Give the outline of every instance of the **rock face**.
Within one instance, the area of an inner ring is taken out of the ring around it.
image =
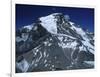
[[[62,13],[54,13],[52,14],[44,17],[40,17],[36,23],[26,26],[25,26],[21,28],[16,31],[16,71],[17,73],[26,72],[46,71],[64,70],[75,69],[82,69],[93,68],[94,66],[94,34],[85,31],[80,27],[74,23],[69,20],[70,19],[69,16],[61,14]]]

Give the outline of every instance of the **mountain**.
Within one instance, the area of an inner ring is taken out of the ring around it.
[[[34,23],[30,25],[22,27],[16,31],[16,71],[17,73],[26,72],[46,71],[66,70],[75,69],[81,69],[94,68],[94,33],[86,31],[85,31],[78,25],[70,21],[70,17],[68,15],[64,15],[61,13],[54,13],[47,16],[41,17]]]

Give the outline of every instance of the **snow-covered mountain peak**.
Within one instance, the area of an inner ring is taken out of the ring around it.
[[[57,34],[57,29],[58,23],[62,23],[61,24],[65,22],[66,19],[66,21],[69,20],[69,16],[67,15],[64,16],[62,13],[52,13],[54,14],[50,14],[50,15],[39,18],[39,20],[42,22],[40,23],[46,30],[47,28],[47,31],[53,34]]]
[[[40,24],[46,29],[47,29],[48,32],[55,34],[57,34],[57,26],[56,22],[57,20],[54,15],[56,14],[52,14],[44,17],[42,17],[40,19],[41,23]]]
[[[17,72],[24,72],[37,71],[54,70],[59,70],[59,69],[63,70],[79,68],[80,69],[84,67],[85,68],[92,68],[95,66],[93,65],[91,66],[88,62],[88,61],[91,62],[91,61],[94,62],[94,34],[92,33],[87,32],[82,29],[80,25],[80,27],[76,24],[70,21],[70,17],[68,15],[64,15],[61,13],[54,13],[47,16],[41,17],[40,17],[38,21],[31,25],[25,26],[21,28],[16,33],[16,55],[17,53],[16,60],[17,60],[16,63]],[[21,55],[24,58],[22,59],[21,60]]]
[[[91,53],[94,53],[93,47],[90,42],[91,37],[89,37],[85,31],[80,27],[79,27],[74,23],[70,21],[67,21],[70,19],[68,15],[64,15],[61,13],[54,13],[47,16],[41,17],[39,19],[40,22],[38,23],[41,24],[42,27],[46,29],[49,33],[54,34],[57,36],[63,36],[70,37],[70,39],[74,38],[75,39],[79,39],[83,44],[83,45],[87,46],[87,49],[90,50]],[[33,26],[31,25],[27,25],[29,26],[24,26],[24,28],[26,28],[30,30],[31,30]],[[36,26],[37,27],[36,25],[34,28],[34,30]]]
[[[32,25],[28,25],[23,27],[26,28],[30,30],[31,30],[33,26]]]
[[[29,25],[27,25],[21,28],[25,29],[30,30],[28,31],[32,30],[33,26],[33,24]]]

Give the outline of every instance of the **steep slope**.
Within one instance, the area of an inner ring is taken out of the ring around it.
[[[94,66],[93,64],[94,60],[94,38],[93,40],[94,35],[89,33],[89,32],[84,31],[83,29],[74,23],[69,20],[69,16],[65,15],[64,15],[61,13],[54,13],[52,14],[44,17],[40,17],[37,22],[31,25],[23,27],[16,32],[16,72],[26,72],[39,71],[43,71],[60,70],[76,69],[80,69],[93,68]],[[92,61],[92,64],[88,64],[91,63]]]

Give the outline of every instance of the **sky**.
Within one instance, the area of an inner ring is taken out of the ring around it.
[[[23,26],[29,25],[36,22],[39,17],[47,16],[48,15],[54,13],[63,13],[65,15],[69,15],[70,19],[70,21],[71,21],[79,25],[84,29],[88,29],[90,32],[94,32],[94,9],[92,8],[83,8],[69,7],[52,6],[35,5],[18,4],[16,4],[16,13],[15,11],[16,15],[15,13],[16,17],[15,16],[16,20],[16,29],[17,29]]]

